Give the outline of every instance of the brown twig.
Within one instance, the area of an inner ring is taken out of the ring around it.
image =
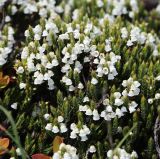
[[[159,159],[160,157],[160,148],[158,142],[158,137],[159,139],[158,134],[159,131],[160,133],[160,122],[159,117],[157,117],[154,127],[154,138],[157,154],[158,152]]]
[[[96,103],[97,108],[101,105],[103,101],[107,96],[107,94],[104,94],[100,100],[99,100],[97,104]]]
[[[107,129],[107,137],[111,146],[112,149],[113,147],[113,143],[112,130],[112,125],[111,121],[106,121]],[[107,90],[106,92],[107,88],[105,87],[103,87],[102,93],[102,97],[98,103],[97,104],[97,109],[105,99],[107,96]]]

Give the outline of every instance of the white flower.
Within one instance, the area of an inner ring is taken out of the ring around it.
[[[108,43],[105,47],[105,51],[108,52],[112,50],[110,43],[109,45]]]
[[[67,78],[65,82],[67,86],[73,85],[72,84],[72,83],[71,79]]]
[[[118,148],[117,149],[113,151],[114,150],[110,150],[107,152],[107,156],[108,158],[119,159],[125,159],[138,158],[138,156],[136,152],[134,151],[130,154],[125,151],[124,149]]]
[[[11,103],[11,108],[15,109],[16,111],[17,107],[17,103],[13,103],[12,105]]]
[[[114,154],[113,159],[119,159],[119,158],[116,154],[115,156]]]
[[[127,96],[127,94],[130,98],[131,97],[138,95],[140,92],[139,86],[142,85],[137,81],[132,81],[134,80],[130,77],[128,80],[124,80],[122,83],[123,88],[124,87],[127,87],[128,89],[128,93],[126,88],[122,93],[123,96]]]
[[[30,35],[29,30],[26,30],[24,34],[25,34],[25,37],[29,37]]]
[[[17,11],[17,7],[13,5],[11,9],[12,15],[14,15]]]
[[[11,21],[11,17],[10,16],[6,16],[5,18],[5,22],[7,22]]]
[[[51,79],[48,79],[48,86],[49,86],[48,88],[49,90],[53,90],[55,88],[54,83],[55,82]]]
[[[131,154],[131,158],[138,158],[138,156],[136,152],[134,150]]]
[[[140,90],[139,88],[135,88],[135,89],[129,91],[128,96],[132,97],[139,94]]]
[[[127,44],[128,47],[133,46],[133,43],[130,39],[129,41],[128,39]]]
[[[68,40],[69,38],[69,37],[68,33],[64,33],[66,34],[61,34],[59,35],[59,39],[64,40]]]
[[[43,74],[39,73],[37,77],[36,79],[35,77],[34,84],[37,85],[44,83],[43,82],[44,77]]]
[[[58,116],[58,119],[57,119],[59,123],[63,122],[64,120],[63,116]]]
[[[63,123],[61,123],[60,126],[60,132],[63,133],[67,132],[68,129],[67,128],[65,124]]]
[[[44,114],[44,118],[45,120],[49,120],[50,116],[49,114]]]
[[[23,67],[21,65],[19,68],[18,66],[17,73],[23,73],[24,71]]]
[[[119,92],[114,92],[114,97],[116,98],[120,98],[121,97],[121,93]]]
[[[154,99],[150,98],[149,97],[148,102],[149,104],[153,104]]]
[[[110,73],[109,75],[108,73],[108,80],[113,80],[114,79],[114,75]]]
[[[124,103],[122,99],[120,99],[116,98],[115,101],[114,105],[120,106],[121,105]]]
[[[107,157],[110,158],[113,156],[113,151],[111,150],[110,149],[107,153]]]
[[[122,93],[123,96],[127,96],[128,94],[126,88]]]
[[[104,4],[102,0],[97,0],[97,5],[99,8],[103,7]]]
[[[38,34],[35,34],[34,36],[34,40],[35,40],[39,41],[41,38],[42,37]]]
[[[124,114],[118,107],[116,110],[116,114],[118,117],[119,118],[125,115]]]
[[[146,34],[145,32],[142,32],[140,36],[139,41],[142,45],[143,44],[146,42],[146,37],[147,39]]]
[[[75,123],[74,124],[73,122],[70,126],[70,129],[73,130],[78,127],[77,126]]]
[[[100,119],[100,116],[97,110],[95,108],[93,111],[93,120],[96,121]]]
[[[52,62],[52,66],[58,66],[58,64],[59,64],[57,59],[53,59]]]
[[[41,31],[42,33],[42,29],[41,25],[36,25],[34,29],[33,27],[33,32],[36,34],[40,33]]]
[[[84,129],[80,129],[79,134],[80,137],[86,137],[87,134],[86,133]]]
[[[73,130],[70,134],[70,138],[73,139],[77,138],[77,135]]]
[[[127,111],[126,107],[122,106],[124,107],[121,107],[121,112],[123,113],[127,112]]]
[[[122,39],[124,39],[128,37],[128,32],[126,28],[127,27],[123,27],[121,30],[121,35]]]
[[[94,51],[90,53],[92,55],[90,56],[97,57],[99,56],[99,52],[98,51]]]
[[[0,57],[0,66],[4,65],[6,62],[6,61],[2,56],[1,54]]]
[[[91,153],[95,153],[96,151],[96,149],[94,145],[91,145],[89,148],[89,152]]]
[[[65,152],[63,156],[63,159],[72,159],[71,155],[69,153]]]
[[[86,95],[83,100],[84,104],[85,102],[89,102],[90,101],[88,97]]]
[[[52,128],[52,132],[54,133],[58,133],[59,131],[59,129],[55,124]]]
[[[46,127],[44,128],[47,130],[51,131],[52,129],[52,124],[51,123],[47,123]]]
[[[81,141],[87,141],[88,139],[89,138],[85,135],[86,136],[81,136]]]
[[[131,87],[134,85],[135,87],[139,87],[141,85],[138,81],[134,81]]]
[[[21,56],[22,60],[23,59],[26,59],[28,54],[28,58],[29,58],[29,47],[35,48],[35,43],[33,41],[29,43],[29,46],[23,48],[23,50]],[[35,55],[33,53],[30,54]],[[25,58],[23,58],[23,57],[24,57]],[[28,60],[28,59],[27,59],[27,60]]]
[[[48,73],[45,73],[44,76],[44,80],[49,80],[51,78]]]
[[[26,83],[23,83],[23,82],[19,84],[20,89],[22,89],[26,88]]]
[[[90,61],[89,57],[85,57],[83,61],[84,61],[84,63],[90,62]]]
[[[63,159],[61,158],[66,159],[79,159],[78,155],[75,153],[77,153],[77,149],[74,147],[70,145],[67,145],[63,143],[61,143],[59,147],[59,149],[55,154],[54,152],[53,159]]]
[[[22,155],[21,149],[19,148],[17,148],[16,151],[17,155],[20,156]]]
[[[83,125],[83,129],[88,136],[90,133],[90,129],[85,125]]]
[[[109,99],[107,98],[103,100],[103,105],[109,105]]]
[[[69,91],[71,92],[75,90],[75,87],[72,85],[69,86]]]
[[[160,75],[155,78],[157,81],[160,81]]]
[[[53,67],[52,63],[48,62],[47,61],[46,68],[51,69]]]
[[[53,159],[61,159],[60,155],[57,151],[56,154],[55,152],[52,158]]]
[[[77,39],[79,39],[80,35],[79,30],[74,30],[73,35],[74,33],[74,38]]]
[[[160,15],[160,4],[158,4],[156,8],[156,13],[157,11]]]
[[[129,105],[129,112],[132,113],[136,111],[136,107],[139,105],[134,101],[132,101]]]
[[[82,83],[79,83],[78,86],[79,89],[83,89],[84,87]]]
[[[112,108],[109,104],[106,108],[107,113],[108,112],[112,112]]]
[[[43,38],[44,37],[48,36],[48,34],[47,30],[44,30],[42,34]]]
[[[158,56],[159,54],[158,49],[156,47],[153,51],[153,56]]]
[[[79,111],[86,112],[88,108],[87,105],[83,106],[84,105],[79,105]]]
[[[92,110],[89,108],[87,109],[85,114],[89,116],[93,115],[92,114]]]
[[[88,45],[90,44],[91,40],[88,36],[86,36],[83,41],[83,44],[87,46]]]
[[[91,82],[94,86],[95,85],[99,82],[98,81],[96,78],[92,78]]]
[[[156,93],[155,95],[155,99],[160,99],[160,93]]]
[[[107,67],[103,67],[103,72],[106,76],[107,75],[109,71]]]

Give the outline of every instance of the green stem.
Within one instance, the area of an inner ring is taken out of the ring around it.
[[[109,141],[109,142],[111,146],[112,149],[113,147],[113,143],[112,132],[112,128],[111,121],[107,121],[108,137]]]
[[[120,147],[121,147],[121,146],[128,137],[129,136],[131,131],[133,131],[137,124],[134,124],[132,127],[124,137],[119,143],[116,147],[115,150]]]
[[[0,109],[6,116],[10,122],[12,127],[12,129],[14,136],[11,135],[11,133],[9,133],[6,129],[5,132],[16,144],[20,149],[22,154],[22,159],[26,159],[26,153],[23,149],[21,145],[20,141],[16,127],[16,125],[10,112],[8,111],[0,105]]]

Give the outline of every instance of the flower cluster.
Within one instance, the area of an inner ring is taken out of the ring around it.
[[[134,18],[135,14],[139,12],[138,3],[136,0],[131,0],[129,3],[129,4],[131,8],[131,10],[128,10],[127,8],[126,1],[124,0],[118,1],[120,0],[113,0],[113,3],[112,1],[108,1],[113,5],[112,15],[117,16],[126,15],[127,13],[130,18]]]
[[[25,139],[21,143],[28,154],[33,154],[41,150],[47,154],[52,154],[46,145],[51,145],[51,138],[56,138],[57,134],[63,138],[66,144],[62,143],[57,152],[53,152],[53,159],[105,158],[112,159],[123,159],[148,158],[156,159],[157,155],[154,142],[153,132],[156,115],[160,114],[158,107],[160,96],[159,89],[160,73],[159,64],[160,41],[158,28],[160,27],[159,16],[159,5],[154,9],[149,12],[145,9],[145,5],[137,0],[72,0],[14,0],[10,1],[2,0],[0,3],[0,9],[4,8],[0,15],[3,19],[4,23],[0,32],[0,75],[1,75],[1,68],[4,74],[11,74],[10,80],[11,84],[1,91],[1,85],[6,82],[6,77],[0,76],[0,105],[12,111],[18,131],[23,133],[18,133]],[[134,125],[131,137],[126,135],[132,129],[130,125]],[[2,114],[2,124],[5,123],[10,128],[8,124]],[[140,147],[139,141],[143,141],[143,151]],[[18,147],[16,157],[20,153]],[[24,125],[28,127],[25,130]],[[119,147],[118,143],[122,143]],[[119,148],[123,145],[123,149]],[[115,150],[108,150],[116,148]]]
[[[0,66],[2,66],[7,62],[9,55],[12,51],[13,44],[15,43],[14,37],[13,34],[14,36],[14,31],[12,27],[8,25],[9,26],[5,25],[6,26],[2,29],[4,30],[0,30]]]
[[[126,45],[129,47],[133,46],[137,44],[144,45],[146,44],[151,46],[153,50],[153,56],[158,56],[159,54],[158,46],[159,42],[159,38],[151,33],[148,33],[144,31],[142,31],[142,29],[137,26],[132,25],[130,30],[130,34],[129,31],[125,28],[127,27],[123,27],[121,30],[121,35],[122,39],[128,39]]]
[[[63,133],[67,132],[68,129],[67,128],[65,123],[63,123],[64,118],[62,116],[58,116],[57,121],[57,125],[52,125],[52,123],[47,123],[46,127],[45,128],[46,130],[51,131],[54,133],[60,133],[58,132]],[[44,117],[45,119],[49,120],[49,114],[45,114]]]
[[[56,5],[56,1],[54,0],[38,0],[40,1],[32,0],[24,0],[26,1],[20,0],[12,0],[11,5],[12,3],[12,10],[16,10],[17,13],[20,10],[22,10],[24,14],[31,14],[38,13],[40,17],[47,18],[49,13],[50,17],[54,17],[58,14],[62,13],[65,10],[62,7],[62,5]],[[2,4],[3,5],[5,2],[2,3]]]
[[[160,93],[156,93],[154,97],[155,98],[149,98],[148,101],[149,104],[153,104],[153,102],[160,99]]]
[[[87,134],[88,136],[91,132],[89,128],[85,125],[84,125],[80,128],[79,129],[75,123],[73,123],[70,125],[70,129],[72,130],[70,134],[70,138],[75,139],[79,136],[80,138],[81,136],[81,141],[84,141],[88,140]]]
[[[69,14],[68,13],[72,10],[70,9],[74,9],[73,14],[74,19],[78,13],[81,11],[77,10],[80,8],[74,8],[72,7],[76,4],[73,3],[75,2],[70,0],[68,4],[65,4],[62,2],[58,4],[57,3],[55,0],[39,0],[38,2],[35,0],[25,0],[27,1],[19,0],[13,0],[12,3],[12,7],[19,7],[20,5],[20,9],[23,10],[24,14],[29,14],[38,13],[41,17],[46,18],[47,18],[49,14],[49,17],[53,18],[57,15],[63,13]],[[114,1],[108,0],[107,2],[107,6],[106,3],[102,0],[98,0],[94,5],[98,8],[106,8],[104,9],[111,8],[112,5],[112,9],[109,13],[113,16],[118,16],[127,15],[131,18],[134,18],[135,16],[139,11],[138,2],[135,0],[131,0],[128,5],[125,0],[120,0],[122,1],[116,0],[112,0]],[[87,3],[87,4],[85,3],[83,4],[90,5],[91,1],[86,1]],[[3,0],[1,5],[4,5],[6,1],[4,0]]]
[[[97,109],[93,109],[93,110],[87,105],[82,106],[84,105],[79,105],[79,111],[86,113],[84,114],[88,116],[93,116],[93,120],[96,121],[100,119],[100,116]]]
[[[84,32],[86,35],[80,32],[80,24],[77,24],[74,29],[71,24],[63,23],[67,30],[66,32],[60,33],[61,28],[56,27],[60,24],[55,24],[52,20],[44,21],[44,27],[38,25],[25,31],[25,35],[27,39],[33,38],[33,41],[28,42],[28,46],[24,47],[21,56],[22,64],[18,63],[17,70],[17,74],[23,74],[24,70],[30,73],[34,73],[34,79],[33,83],[36,85],[40,85],[46,81],[50,90],[54,89],[54,80],[53,80],[56,69],[58,65],[61,65],[61,72],[64,74],[61,80],[69,89],[69,91],[74,91],[76,88],[83,89],[83,85],[80,81],[76,86],[71,78],[70,80],[69,74],[70,70],[71,72],[80,74],[84,68],[84,65],[89,64],[95,66],[91,69],[96,72],[98,77],[108,76],[108,80],[113,80],[118,73],[115,66],[120,60],[122,58],[118,55],[116,55],[108,49],[106,47],[110,47],[110,40],[107,39],[105,40],[106,46],[104,51],[109,52],[109,54],[101,53],[96,49],[96,45],[92,44],[96,37],[95,35],[100,36],[101,34],[100,29],[89,22],[84,27]],[[54,42],[58,42],[59,47],[63,46],[65,40],[68,44],[62,48],[62,52],[57,51],[49,49]],[[92,84],[97,84],[98,82],[96,78],[93,78],[91,81]],[[90,34],[87,30],[90,23]],[[83,62],[78,60],[83,57]],[[39,42],[43,39],[43,43]]]
[[[134,151],[130,154],[125,151],[124,149],[119,148],[115,150],[109,150],[107,153],[107,155],[108,159],[123,159],[121,158],[128,159],[134,159],[138,158],[137,153]]]
[[[122,84],[122,86],[126,88],[122,93],[123,96],[127,96],[132,97],[138,95],[140,92],[139,86],[141,85],[138,81],[134,81],[133,78],[130,77],[128,80],[124,80]]]
[[[107,98],[103,101],[103,105],[107,106],[106,107],[105,110],[102,111],[100,116],[104,118],[105,120],[109,121],[113,118],[117,117],[120,118],[125,115],[125,113],[129,111],[131,113],[135,112],[138,105],[135,101],[128,102],[128,105],[125,106],[125,101],[128,99],[124,96],[123,95],[122,97],[120,92],[115,92],[114,95],[114,102],[110,100]]]
[[[61,143],[59,147],[59,150],[58,151],[54,153],[53,158],[54,159],[79,159],[79,156],[77,154],[77,149],[74,147],[70,145],[67,145],[63,143]]]

